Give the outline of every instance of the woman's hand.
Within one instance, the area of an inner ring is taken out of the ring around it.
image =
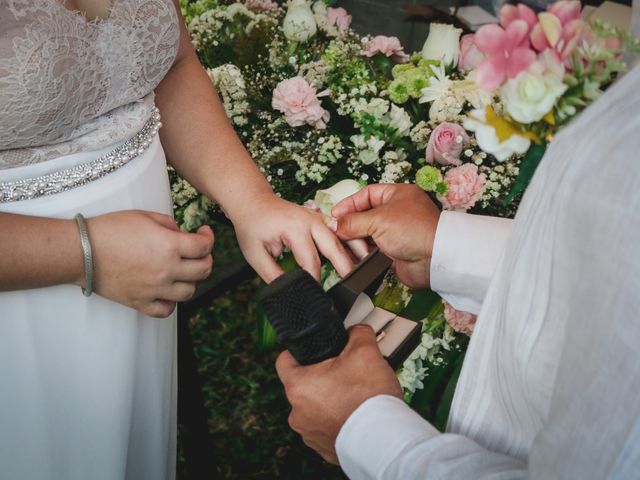
[[[211,273],[214,236],[209,227],[202,227],[194,234],[180,231],[172,217],[158,213],[138,211],[123,211],[87,219],[95,266],[94,289],[100,295],[154,317],[166,317],[174,310],[176,302],[188,300],[195,293],[195,282],[207,277]]]
[[[352,271],[353,262],[342,244],[324,223],[322,215],[268,193],[247,202],[247,207],[240,211],[236,210],[231,219],[234,224],[239,244],[247,260],[264,281],[268,283],[284,273],[274,259],[279,257],[286,246],[291,250],[298,264],[319,281],[321,264],[318,251],[332,263],[341,277]]]

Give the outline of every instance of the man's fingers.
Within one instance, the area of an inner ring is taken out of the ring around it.
[[[295,371],[300,365],[290,353],[288,350],[284,350],[278,357],[275,364],[276,371],[281,381],[286,387]]]
[[[350,213],[362,212],[374,208],[383,204],[385,199],[386,193],[390,191],[391,186],[387,184],[374,184],[366,187],[354,194],[338,203],[332,210],[332,216],[338,218]]]
[[[326,228],[315,228],[312,233],[314,242],[318,249],[331,263],[341,277],[346,276],[353,268],[353,263],[349,255],[344,247],[337,237]]]
[[[375,223],[377,219],[376,213],[372,211],[365,211],[367,212],[345,214],[346,215],[338,219],[338,226],[336,234],[341,240],[350,240],[360,238],[364,238],[372,236],[375,230]]]
[[[180,233],[179,253],[182,258],[193,259],[198,259],[210,254],[213,248],[215,238],[212,230],[208,226],[203,226],[195,233]]]

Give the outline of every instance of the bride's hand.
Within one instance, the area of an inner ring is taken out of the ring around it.
[[[202,227],[194,234],[180,231],[172,217],[158,213],[138,211],[122,211],[87,219],[87,223],[92,247],[95,271],[94,290],[100,295],[154,317],[166,317],[173,311],[177,302],[189,299],[195,291],[195,282],[208,277],[212,267],[211,251],[214,243],[214,235],[209,227]]]
[[[341,277],[352,271],[353,262],[342,244],[324,223],[322,216],[303,207],[284,200],[270,193],[247,203],[247,207],[236,213],[232,218],[240,246],[246,259],[267,284],[284,273],[274,259],[280,256],[285,246],[290,249],[299,265],[319,280],[321,263],[318,252],[322,253],[333,265]]]

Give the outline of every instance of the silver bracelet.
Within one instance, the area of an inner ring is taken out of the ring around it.
[[[87,298],[92,294],[93,286],[93,262],[91,244],[89,238],[86,220],[82,214],[78,213],[75,217],[78,227],[80,235],[81,244],[83,252],[84,264],[86,283],[84,288],[82,288],[82,292]]]

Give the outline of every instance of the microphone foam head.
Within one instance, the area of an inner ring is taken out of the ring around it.
[[[304,270],[299,269],[284,274],[265,287],[261,298],[264,309],[277,334],[278,342],[289,350],[298,362],[305,365],[315,363],[338,355],[347,343],[348,337],[342,320],[334,309],[331,299],[316,280]]]

